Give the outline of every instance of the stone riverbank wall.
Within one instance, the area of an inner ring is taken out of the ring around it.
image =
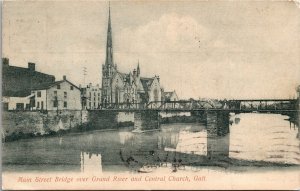
[[[55,132],[73,129],[87,123],[88,119],[87,118],[87,111],[75,110],[63,110],[61,111],[42,111],[44,112],[38,111],[3,111],[2,114],[2,129],[1,127],[2,138],[5,141],[6,138],[13,139],[32,137],[36,136],[41,135],[53,134]]]

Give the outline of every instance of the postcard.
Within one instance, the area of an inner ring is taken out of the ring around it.
[[[280,189],[292,190],[300,188],[300,129],[300,1],[191,1],[155,1],[137,0],[117,1],[83,0],[14,1],[4,0],[2,4],[2,107],[1,111],[2,157],[2,190],[167,190]]]

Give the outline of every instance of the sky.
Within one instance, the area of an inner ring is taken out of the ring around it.
[[[141,75],[147,77],[160,76],[161,84],[167,92],[175,90],[180,98],[224,98],[231,99],[272,98],[294,98],[296,88],[300,83],[300,4],[292,1],[120,1],[110,1],[113,37],[114,59],[120,71],[128,73],[135,68],[139,60],[141,71]],[[28,62],[34,62],[38,71],[54,75],[58,81],[65,74],[69,80],[78,85],[84,83],[83,67],[88,68],[85,83],[101,84],[101,75],[102,65],[105,60],[105,50],[108,15],[108,1],[86,1],[82,0],[56,1],[28,1],[3,1],[2,32],[2,57],[9,57],[11,65],[26,67]]]

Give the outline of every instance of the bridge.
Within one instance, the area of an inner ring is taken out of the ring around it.
[[[284,112],[297,112],[297,99],[258,99],[248,100],[244,99],[242,100],[222,100],[218,101],[214,100],[191,100],[169,101],[154,101],[147,103],[138,103],[134,102],[120,103],[106,103],[100,105],[99,110],[129,111],[149,110],[164,111],[176,111],[180,112],[199,111],[229,111],[242,113],[243,112],[273,112],[277,113]]]
[[[207,122],[211,121],[214,123],[212,130],[218,134],[222,134],[222,129],[226,132],[228,131],[229,115],[231,112],[236,113],[247,113],[251,112],[268,113],[275,113],[288,115],[296,121],[298,110],[297,105],[298,101],[294,99],[257,99],[255,100],[191,100],[169,101],[154,101],[147,103],[107,103],[100,105],[99,109],[93,110],[89,110],[89,120],[91,126],[101,126],[101,128],[110,128],[114,126],[118,126],[118,118],[121,113],[124,115],[133,115],[134,124],[135,128],[142,131],[160,129],[160,119],[161,121],[160,113],[164,112],[167,113],[172,113],[189,112],[194,117],[200,120],[204,120]]]

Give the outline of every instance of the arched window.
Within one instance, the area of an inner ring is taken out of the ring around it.
[[[115,103],[119,103],[119,97],[120,91],[118,87],[116,87],[115,94]]]
[[[156,89],[155,88],[153,94],[154,92],[154,101],[159,101],[159,99],[158,90]]]

